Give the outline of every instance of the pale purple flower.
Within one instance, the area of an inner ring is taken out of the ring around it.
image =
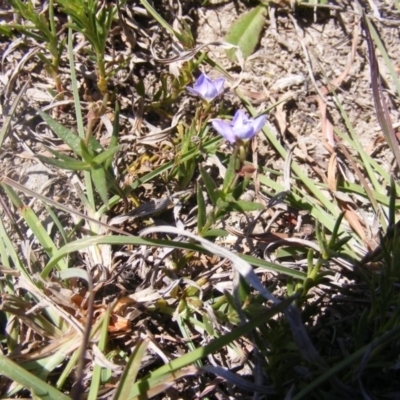
[[[208,102],[213,101],[216,97],[222,93],[225,80],[224,78],[219,78],[213,81],[209,78],[206,74],[202,73],[197,80],[194,85],[194,87],[185,87],[191,93],[202,98]]]
[[[226,121],[218,119],[212,120],[212,124],[215,130],[225,139],[231,143],[235,143],[237,139],[244,140],[250,139],[254,137],[262,128],[266,120],[266,115],[261,115],[255,119],[249,118],[242,110],[238,110],[231,121]]]

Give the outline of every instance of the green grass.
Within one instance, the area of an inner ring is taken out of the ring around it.
[[[129,82],[135,94],[135,124],[160,132],[166,123],[172,127],[161,141],[143,145],[125,137],[135,130],[123,120],[125,84],[117,78],[110,61],[119,45],[117,34],[130,26],[118,23],[130,20],[129,2],[109,3],[54,0],[40,13],[31,2],[10,1],[9,7],[21,19],[1,26],[9,42],[23,36],[41,47],[35,62],[55,83],[50,92],[74,97],[71,108],[55,107],[50,114],[36,109],[38,133],[45,125],[58,140],[33,156],[67,183],[61,192],[37,193],[8,176],[0,178],[2,217],[0,221],[0,324],[0,375],[0,398],[95,399],[104,396],[111,399],[161,398],[169,387],[182,392],[181,397],[198,397],[218,376],[222,379],[215,391],[245,399],[253,390],[280,400],[291,391],[293,399],[325,399],[358,398],[366,392],[376,395],[399,391],[396,375],[400,334],[399,256],[400,248],[398,171],[390,173],[364,149],[335,90],[329,93],[342,126],[333,126],[337,146],[331,155],[330,168],[336,167],[327,184],[308,172],[305,161],[294,158],[268,124],[257,136],[266,140],[285,171],[250,164],[251,146],[244,140],[228,147],[212,128],[211,121],[234,113],[224,102],[224,93],[211,102],[191,97],[195,110],[183,104],[187,97],[185,89],[201,68],[211,69],[233,83],[234,77],[201,48],[183,54],[181,66],[175,58],[159,63],[157,91],[141,76]],[[393,80],[397,102],[400,95],[398,78],[382,39],[376,29],[364,18],[376,114],[394,160],[398,151],[378,76],[374,47],[378,48]],[[179,28],[168,23],[166,11],[140,1],[148,16],[138,18],[137,40],[144,40],[147,27],[163,29],[170,39],[191,50],[196,43],[188,23],[182,20]],[[1,153],[6,161],[6,144],[13,141],[12,129],[27,86],[22,87],[9,107],[0,132]],[[275,231],[257,235],[246,231],[257,212],[266,227],[268,210],[276,218]],[[90,105],[83,98],[81,69],[76,66],[83,61],[94,75]],[[169,196],[172,210],[153,209],[139,217],[128,215],[136,206],[150,204]],[[256,186],[275,203],[269,207],[257,201],[243,200],[242,195]],[[236,88],[229,93],[254,118],[258,114],[243,90]],[[313,227],[309,237],[295,236],[294,225],[301,218]],[[110,219],[127,213],[126,225],[109,226]],[[336,162],[353,173],[354,181],[348,180]],[[374,219],[377,230],[370,230],[365,214]],[[77,54],[79,40],[87,41],[84,52]],[[244,366],[252,372],[243,376],[235,369]],[[244,238],[232,238],[232,230],[241,231]],[[232,226],[239,215],[246,225]],[[170,73],[167,64],[172,64],[179,74]],[[248,22],[234,28],[247,30]],[[158,218],[168,222],[161,226],[155,222]],[[247,171],[257,168],[258,178]],[[236,32],[242,39],[250,32]],[[215,398],[212,391],[203,398]],[[178,109],[182,116],[174,121]]]

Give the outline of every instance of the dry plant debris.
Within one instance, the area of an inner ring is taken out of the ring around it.
[[[283,399],[400,398],[400,385],[398,381],[400,338],[399,246],[400,90],[399,1],[247,1],[50,0],[0,0],[0,88],[2,124],[0,131],[0,392],[1,398],[97,399]]]

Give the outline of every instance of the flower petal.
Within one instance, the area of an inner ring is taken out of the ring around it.
[[[223,91],[223,90],[225,82],[225,78],[219,78],[215,80],[214,83],[215,88],[219,96]]]
[[[202,73],[196,81],[192,87],[187,86],[186,89],[192,94],[199,97],[204,98],[205,98],[204,95],[207,91],[207,86],[213,86],[212,82],[206,75]]]
[[[218,93],[212,80],[205,74],[201,74],[194,86],[195,90],[197,90],[205,100],[210,101],[212,101],[218,94]]]
[[[214,129],[226,140],[231,143],[235,143],[236,142],[236,138],[234,133],[230,125],[226,122],[222,120],[216,119],[215,119],[211,121]]]
[[[224,78],[219,78],[214,81],[211,80],[206,74],[202,73],[196,81],[193,87],[185,87],[191,93],[202,98],[208,102],[210,102],[215,99],[218,95],[222,93],[225,80]]]
[[[187,90],[192,94],[196,96],[202,97],[202,94],[197,90],[196,89],[189,86],[187,86],[186,89]]]
[[[254,119],[251,123],[251,125],[255,132],[255,134],[259,132],[263,127],[265,123],[267,116],[265,115],[260,115],[260,116]]]
[[[246,123],[248,119],[246,115],[242,110],[238,110],[235,114],[232,120],[232,123],[231,123],[234,128],[241,128]]]
[[[202,97],[209,102],[211,102],[218,94],[214,86],[213,85],[211,86],[212,85],[205,87],[202,88]]]
[[[234,134],[237,138],[239,138],[243,140],[250,139],[254,136],[256,132],[255,131],[251,124],[244,124],[244,125],[236,127],[233,128]]]

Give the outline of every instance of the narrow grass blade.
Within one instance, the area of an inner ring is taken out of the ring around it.
[[[14,100],[10,109],[5,117],[3,125],[0,131],[0,149],[3,148],[3,144],[9,129],[10,128],[11,120],[20,101],[23,96],[24,95],[30,81],[28,79],[20,90],[17,96]]]
[[[368,25],[369,32],[377,46],[386,66],[387,67],[392,78],[394,84],[396,88],[398,97],[400,97],[400,81],[397,73],[390,59],[385,47],[380,38],[379,35],[374,26],[371,22],[367,16],[366,21]]]
[[[168,32],[179,39],[183,38],[182,37],[182,35],[178,32],[173,29],[170,24],[167,23],[156,11],[150,4],[147,0],[140,0],[140,2],[154,19]]]
[[[74,354],[70,357],[69,361],[62,371],[60,376],[56,383],[56,388],[61,389],[63,386],[66,380],[76,366],[78,362],[81,355],[81,349],[79,349],[74,351]],[[103,320],[105,315],[104,313],[99,319],[92,328],[90,334],[90,338],[93,339],[103,325]]]
[[[197,201],[198,209],[197,224],[197,228],[199,233],[202,232],[203,227],[205,226],[207,217],[206,214],[206,208],[205,201],[201,187],[198,183],[197,186]]]
[[[339,99],[339,98],[335,92],[333,93],[335,100],[335,104],[336,104],[353,141],[354,146],[353,147],[358,153],[362,161],[367,173],[370,180],[375,190],[381,193],[384,193],[382,186],[380,185],[372,168],[372,163],[368,161],[370,158],[365,152],[362,147],[357,135],[354,130],[350,122],[350,120]],[[338,129],[334,128],[336,134]]]
[[[70,27],[68,30],[68,54],[70,66],[71,82],[73,93],[75,109],[75,113],[77,124],[79,136],[83,141],[85,137],[85,133],[80,102],[79,91],[74,62],[74,56],[73,41],[72,30]],[[84,175],[86,190],[86,194],[89,201],[91,205],[92,209],[95,209],[95,199],[91,177],[89,172],[85,171]],[[90,145],[92,149],[96,149],[94,142],[91,139]],[[94,140],[93,136],[90,138]]]
[[[394,179],[392,176],[391,180],[389,202],[389,211],[388,222],[389,226],[394,226],[396,217],[396,188],[394,183]]]
[[[68,358],[68,355],[72,352],[79,346],[80,340],[76,337],[71,339],[66,343],[59,346],[55,354],[45,358],[32,361],[26,363],[20,364],[24,369],[32,371],[36,376],[44,381],[46,381],[51,373]]]
[[[31,274],[26,268],[19,258],[11,241],[4,226],[3,219],[0,219],[0,239],[2,243],[0,247],[1,251],[1,258],[0,260],[1,264],[9,268],[13,268],[23,274],[28,280],[32,282]]]
[[[338,190],[344,192],[353,193],[361,196],[367,200],[368,198],[367,194],[365,192],[364,188],[359,185],[348,182],[344,182],[343,181],[342,186],[338,186]],[[374,191],[372,191],[372,193],[377,202],[382,205],[386,207],[390,206],[389,205],[389,199],[387,196]],[[395,205],[395,206],[398,210],[400,208],[400,204],[398,201]]]
[[[38,396],[42,400],[71,400],[70,397],[65,395],[38,377],[26,370],[0,353],[0,374],[5,376],[29,390],[33,396]]]
[[[68,240],[68,236],[61,222],[55,213],[48,205],[44,204],[44,206],[46,209],[48,213],[56,225],[63,240],[64,240],[64,244],[68,243],[69,239]]]
[[[317,220],[322,221],[324,225],[331,231],[333,230],[337,217],[327,212],[321,207],[316,204],[315,200],[304,191],[297,187],[297,186],[293,186],[293,190],[291,194],[292,200],[296,205],[299,205],[299,208],[310,211],[311,215]],[[276,193],[280,193],[284,192],[284,187],[275,181],[265,176],[260,174],[258,178],[262,184],[269,188],[273,189]],[[336,215],[340,215],[339,211]],[[321,190],[316,187],[316,190]]]
[[[264,210],[265,208],[262,204],[254,202],[246,201],[242,200],[238,200],[229,204],[228,210],[243,212],[258,211]]]
[[[192,366],[186,367],[172,373],[163,375],[161,379],[157,383],[157,384],[148,389],[144,390],[139,397],[134,397],[134,400],[146,399],[150,399],[162,393],[165,393],[168,388],[172,386],[180,379],[186,377],[195,375],[200,373],[201,371],[199,368]]]
[[[93,369],[93,373],[90,385],[89,393],[87,399],[88,400],[97,400],[100,387],[102,368],[100,365],[95,364]],[[107,343],[108,333],[108,329],[110,317],[110,307],[108,307],[106,311],[104,316],[100,334],[100,337],[98,345],[100,351],[105,352]]]
[[[380,165],[369,155],[364,151],[360,144],[358,140],[354,137],[357,140],[353,140],[345,134],[336,128],[334,128],[334,132],[344,141],[350,146],[358,152],[361,158],[358,162],[362,162],[363,167],[367,169],[370,164],[378,175],[383,178],[386,184],[390,184],[390,176],[386,170]],[[352,136],[356,136],[354,132],[351,132]],[[400,188],[400,186],[396,183],[397,187]]]
[[[67,162],[72,162],[77,161],[77,159],[73,157],[71,157],[55,150],[50,147],[44,146],[46,150],[53,154],[56,158]],[[37,157],[41,157],[39,154]]]
[[[57,250],[57,248],[38,218],[31,208],[24,205],[15,192],[11,187],[3,183],[2,186],[13,203],[20,211],[21,215],[29,227],[32,231],[35,237],[39,242],[46,253],[51,257]],[[67,269],[68,267],[64,261],[60,260],[57,264],[59,270]]]
[[[356,162],[350,154],[346,147],[341,144],[338,145],[340,149],[343,154],[349,162],[362,185],[375,212],[379,216],[382,227],[386,230],[387,224],[384,214],[382,210],[379,206],[368,183],[363,174],[358,167]]]
[[[135,381],[140,368],[141,362],[147,349],[149,343],[149,339],[139,339],[130,357],[120,381],[117,391],[115,395],[114,400],[123,400],[130,399],[133,397],[130,394],[133,385]]]
[[[278,264],[267,261],[251,256],[242,254],[240,257],[241,258],[253,266],[263,268],[267,270],[274,271],[282,274],[288,276],[301,280],[305,280],[307,277],[306,273],[289,268],[282,266]]]
[[[31,196],[42,201],[47,204],[71,214],[76,215],[98,226],[101,226],[107,229],[122,235],[129,235],[129,234],[120,229],[115,228],[104,223],[94,218],[90,217],[75,210],[48,198],[37,193],[27,188],[7,177],[2,177],[4,178],[0,178],[0,184],[5,184],[24,193],[26,195]],[[92,210],[89,206],[85,204],[87,210],[91,211]],[[102,215],[99,211],[97,215]]]

